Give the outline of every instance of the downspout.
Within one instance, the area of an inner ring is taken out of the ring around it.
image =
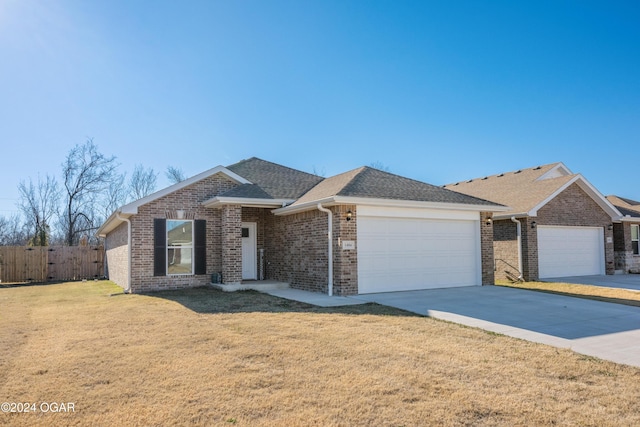
[[[319,210],[328,214],[328,295],[331,296],[333,295],[333,258],[332,235],[332,211],[322,206],[319,202],[317,206]]]
[[[127,223],[127,231],[128,261],[128,271],[127,284],[124,290],[125,293],[131,293],[131,286],[132,274],[131,270],[132,260],[132,255],[131,257],[132,250],[131,243],[132,239],[131,234],[132,234],[131,229],[131,221],[127,218],[121,217],[119,212],[116,211],[116,218]]]
[[[512,216],[511,221],[517,224],[517,241],[518,259],[518,263],[519,275],[518,279],[523,280],[523,270],[522,247],[521,226],[521,222],[514,217],[516,216]]]

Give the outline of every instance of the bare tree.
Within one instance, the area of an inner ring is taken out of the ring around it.
[[[22,246],[26,244],[28,239],[25,229],[26,228],[18,215],[13,215],[8,218],[0,215],[0,246]]]
[[[184,173],[182,169],[171,166],[168,166],[166,171],[165,174],[172,184],[175,184],[185,180],[186,178]]]
[[[88,139],[84,144],[79,144],[70,150],[62,165],[65,195],[63,212],[61,216],[61,225],[64,231],[66,244],[71,246],[77,243],[82,234],[94,231],[99,218],[96,211],[98,205],[104,204],[104,193],[116,176],[117,163],[115,157],[106,157],[99,152],[92,139]]]
[[[376,162],[372,162],[369,166],[376,169],[386,172],[390,172],[390,168],[382,162],[380,161],[374,161]]]
[[[35,246],[45,246],[49,244],[52,221],[58,209],[58,205],[60,196],[60,192],[58,184],[54,177],[47,175],[44,179],[38,178],[36,186],[31,179],[27,182],[21,181],[18,187],[20,195],[20,200],[17,205],[24,216],[30,237],[29,242]]]
[[[128,199],[128,192],[126,186],[125,187],[126,174],[114,174],[113,180],[109,183],[105,193],[105,197],[103,203],[102,202],[103,208],[102,217],[100,222],[102,222],[118,208],[126,203]]]
[[[129,194],[131,199],[137,200],[146,196],[154,192],[156,187],[157,173],[152,168],[146,169],[140,164],[135,166],[132,176],[129,181]]]

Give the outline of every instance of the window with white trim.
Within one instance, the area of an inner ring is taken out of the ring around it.
[[[193,224],[192,220],[166,220],[167,252],[167,275],[189,275],[193,274],[193,259],[194,247]]]
[[[634,255],[639,255],[640,253],[639,243],[640,237],[640,225],[635,224],[631,224],[631,236],[632,250]]]

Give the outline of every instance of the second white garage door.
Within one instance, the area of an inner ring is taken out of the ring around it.
[[[565,227],[539,226],[537,230],[538,240],[539,276],[545,278],[592,275],[599,275],[605,273],[604,258],[603,229],[598,227]]]
[[[412,218],[393,216],[369,216],[361,214],[359,209],[357,221],[358,279],[359,293],[369,293],[481,285],[479,221],[466,219],[451,220],[440,218]]]

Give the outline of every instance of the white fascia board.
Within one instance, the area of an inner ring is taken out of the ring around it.
[[[626,215],[627,216],[623,216],[616,221],[614,222],[623,222],[640,223],[640,213],[638,217],[632,216],[634,217],[630,216]]]
[[[125,221],[123,221],[117,218],[117,215],[119,212],[121,217],[128,218],[132,216],[132,214],[122,214],[119,210],[113,212],[110,216],[101,226],[96,232],[97,237],[105,238],[108,233],[112,231]]]
[[[557,174],[558,172],[560,176],[567,176],[573,174],[569,168],[561,162],[560,162],[548,171],[541,176],[536,179],[536,181],[539,181],[559,176]]]
[[[159,191],[145,197],[123,206],[120,210],[125,213],[137,214],[139,207],[193,184],[218,173],[222,173],[240,184],[251,184],[251,182],[229,170],[223,166],[217,166],[213,168]]]
[[[203,206],[207,208],[216,208],[230,204],[250,207],[273,208],[281,207],[293,203],[294,200],[288,199],[271,199],[253,198],[231,197],[219,197],[217,196],[202,203]]]
[[[251,182],[223,166],[220,165],[213,168],[151,194],[121,207],[117,211],[124,217],[129,217],[138,213],[138,208],[146,204],[179,190],[218,173],[222,173],[231,179],[241,184],[251,184]],[[117,219],[115,211],[103,224],[98,230],[97,234],[102,237],[117,227],[122,221]]]
[[[617,220],[623,215],[591,184],[580,174],[576,174],[575,177],[570,180],[537,205],[526,214],[529,216],[537,216],[538,211],[567,188],[574,183],[576,183],[610,216],[612,220]]]
[[[422,208],[439,209],[459,210],[483,212],[491,212],[506,211],[511,208],[498,205],[479,205],[418,201],[389,199],[354,197],[342,196],[335,196],[304,203],[299,205],[288,206],[272,211],[275,215],[287,215],[304,211],[315,209],[319,203],[326,207],[331,206],[348,204],[353,205],[392,207]]]
[[[493,216],[493,220],[509,219],[513,217],[518,218],[525,218],[529,216],[527,212],[521,212],[517,213],[507,212],[507,213],[495,215]]]

